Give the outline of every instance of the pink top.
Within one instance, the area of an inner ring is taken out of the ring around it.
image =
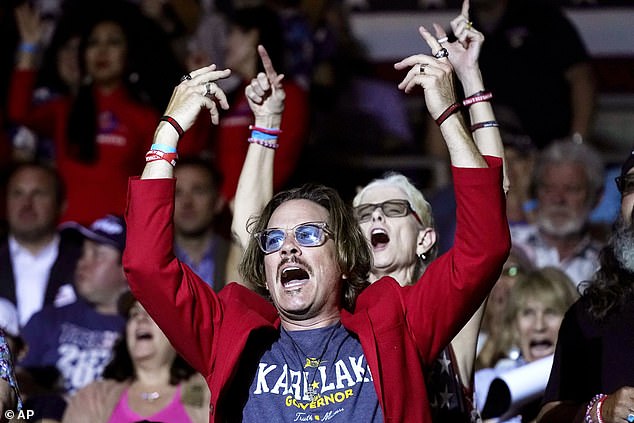
[[[128,388],[123,392],[107,423],[132,423],[146,420],[150,421],[165,422],[193,423],[180,400],[181,396],[181,387],[179,385],[170,403],[164,408],[158,412],[149,416],[142,416],[130,409],[128,402]]]

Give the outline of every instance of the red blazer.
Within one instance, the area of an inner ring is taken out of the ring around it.
[[[488,159],[491,168],[481,169],[453,168],[457,205],[457,226],[454,247],[430,265],[417,284],[403,288],[392,278],[385,277],[373,284],[359,295],[354,313],[342,310],[341,322],[349,330],[357,334],[373,376],[375,388],[386,422],[431,422],[424,380],[423,370],[450,341],[482,302],[497,279],[510,249],[510,239],[502,190],[501,163],[500,159]],[[188,268],[176,259],[172,251],[173,228],[171,218],[173,207],[174,179],[131,180],[129,189],[127,246],[124,255],[124,266],[132,291],[153,317],[182,356],[205,376],[211,391],[210,422],[222,422],[223,409],[218,409],[250,334],[257,329],[279,330],[280,321],[273,305],[253,292],[235,283],[230,284],[217,294]]]

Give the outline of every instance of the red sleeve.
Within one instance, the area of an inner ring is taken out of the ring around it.
[[[143,305],[182,356],[197,370],[206,375],[212,367],[209,362],[214,341],[215,330],[221,318],[222,310],[219,299],[212,289],[186,266],[181,264],[173,255],[173,224],[172,220],[175,179],[160,179],[142,180],[130,178],[128,196],[126,246],[123,257],[124,268],[132,293]],[[193,342],[204,338],[207,342]]]
[[[505,198],[502,188],[502,167],[500,158],[487,158],[490,168],[452,168],[457,207],[456,212],[456,230],[454,246],[446,253],[432,262],[416,284],[401,291],[405,305],[410,329],[426,362],[435,358],[465,324],[482,302],[498,278],[510,248],[510,237],[505,206]]]
[[[36,71],[15,70],[12,75],[9,91],[8,104],[8,113],[9,119],[14,123],[24,125],[45,136],[53,136],[56,120],[56,113],[59,107],[59,100],[55,100],[36,106],[33,105],[33,97],[34,87],[36,80]]]

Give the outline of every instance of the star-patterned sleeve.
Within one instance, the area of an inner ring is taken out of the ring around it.
[[[0,377],[8,382],[15,392],[17,401],[17,411],[22,410],[22,401],[20,396],[12,362],[11,352],[6,341],[4,332],[0,328]]]

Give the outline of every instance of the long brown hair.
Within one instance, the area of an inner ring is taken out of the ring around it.
[[[290,200],[303,199],[316,203],[327,209],[329,213],[328,225],[333,234],[338,264],[345,278],[341,304],[348,310],[353,310],[358,294],[368,286],[367,279],[371,264],[371,253],[368,245],[353,215],[350,207],[345,203],[334,189],[322,185],[308,184],[303,186],[278,193],[269,202],[263,210],[260,216],[251,219],[248,224],[248,232],[252,234],[266,229],[273,212],[282,204]],[[251,237],[241,261],[239,269],[241,275],[245,281],[256,287],[257,291],[266,296],[266,277],[264,265],[264,254],[260,249],[255,239]]]

